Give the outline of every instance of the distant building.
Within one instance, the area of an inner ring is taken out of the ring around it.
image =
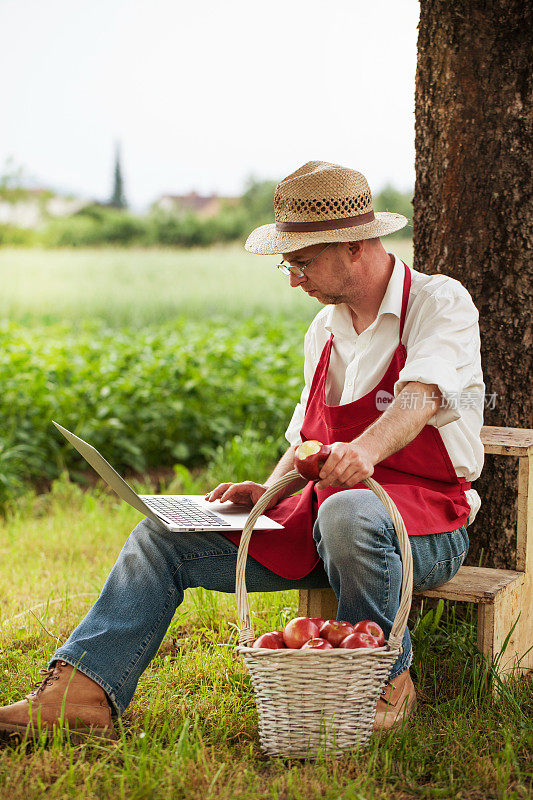
[[[215,194],[207,196],[200,195],[194,191],[186,195],[163,195],[153,203],[153,208],[168,213],[193,213],[201,217],[206,218],[212,217],[217,215],[225,205],[236,205],[240,198],[232,197],[221,197]]]
[[[63,217],[76,213],[91,203],[91,201],[77,198],[59,196],[46,189],[20,189],[4,190],[0,194],[0,223],[26,229],[35,229],[39,227],[51,217]]]

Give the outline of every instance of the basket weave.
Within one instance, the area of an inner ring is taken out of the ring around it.
[[[314,757],[320,752],[336,755],[365,744],[371,736],[377,700],[393,665],[402,651],[401,647],[412,599],[412,555],[406,528],[395,504],[379,484],[371,478],[362,481],[382,501],[391,517],[399,540],[403,569],[401,599],[388,642],[382,648],[313,650],[251,648],[255,638],[251,623],[245,577],[245,570],[249,543],[255,522],[275,494],[301,476],[295,469],[274,484],[258,501],[249,515],[241,537],[237,557],[236,596],[241,628],[237,651],[244,659],[254,688],[259,722],[260,747],[268,755],[291,757]]]

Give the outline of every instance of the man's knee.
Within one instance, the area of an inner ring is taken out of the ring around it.
[[[131,532],[130,537],[136,541],[142,541],[146,539],[152,539],[164,534],[166,532],[164,527],[159,525],[148,518],[144,518],[139,522]]]
[[[356,557],[359,549],[365,549],[383,538],[384,530],[390,529],[392,523],[389,515],[381,502],[372,491],[363,489],[353,489],[336,493],[327,498],[320,506],[315,529],[315,538],[320,549],[326,549],[331,557],[343,559]]]
[[[134,554],[150,558],[154,555],[166,550],[169,546],[169,537],[164,527],[146,518],[139,522],[131,532],[124,545],[124,555],[129,554]]]

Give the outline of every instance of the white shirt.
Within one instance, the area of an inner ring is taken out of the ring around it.
[[[409,381],[438,385],[444,401],[428,423],[438,428],[457,475],[471,482],[479,477],[484,463],[484,450],[480,437],[483,418],[485,387],[482,374],[480,353],[479,314],[468,291],[459,281],[441,274],[427,275],[411,269],[411,285],[402,340],[407,350],[406,362],[394,387],[395,398]],[[376,318],[360,335],[354,329],[350,310],[346,304],[325,306],[315,317],[306,334],[304,342],[304,387],[285,436],[291,446],[301,443],[300,433],[313,376],[324,346],[332,333],[334,337],[326,383],[326,401],[328,405],[343,405],[357,400],[376,387],[389,365],[398,344],[404,273],[403,262],[395,255],[394,268]],[[476,490],[465,491],[471,510],[467,525],[472,523],[482,502]]]

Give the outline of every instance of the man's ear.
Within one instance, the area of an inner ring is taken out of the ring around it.
[[[352,262],[358,261],[361,257],[363,252],[364,246],[363,241],[357,241],[353,242],[347,242],[348,249],[350,253]]]

